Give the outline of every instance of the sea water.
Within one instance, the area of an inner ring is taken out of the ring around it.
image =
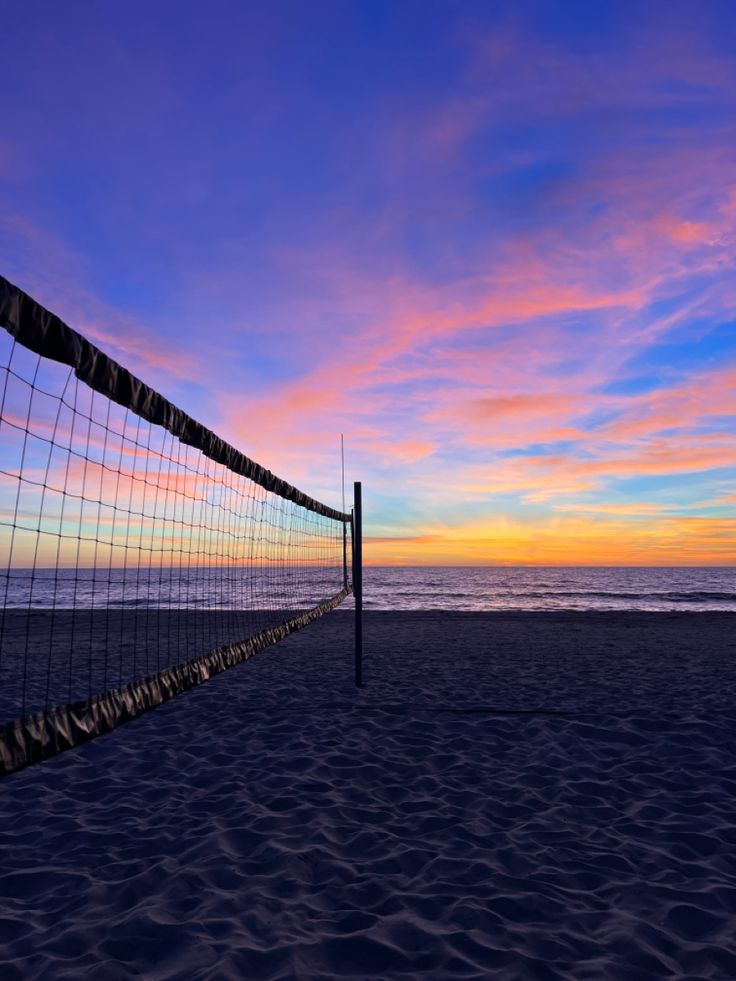
[[[364,571],[364,609],[485,611],[494,610],[549,610],[736,611],[736,568],[509,567],[367,567]]]
[[[364,571],[364,607],[368,610],[640,610],[663,611],[715,610],[736,612],[736,568],[470,567],[391,567],[367,566]],[[9,608],[85,608],[272,609],[311,605],[337,592],[342,586],[342,569],[316,567],[295,569],[213,568],[201,569],[186,568],[43,570],[15,570],[0,579],[0,605]]]

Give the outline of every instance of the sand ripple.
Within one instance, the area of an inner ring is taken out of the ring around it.
[[[538,637],[518,627],[503,634],[503,655],[489,642],[489,626],[473,626],[476,647],[487,644],[486,663],[462,654],[442,620],[433,621],[432,654],[421,671],[403,650],[417,630],[405,617],[372,621],[370,671],[382,671],[361,694],[351,690],[345,657],[350,619],[337,615],[204,687],[85,747],[9,778],[0,785],[3,834],[0,868],[0,975],[5,979],[210,978],[307,979],[412,977],[581,979],[736,978],[736,860],[736,714],[731,708],[736,667],[721,664],[719,686],[713,684],[708,649],[700,639],[700,685],[690,664],[685,688],[675,682],[655,699],[678,651],[655,649],[663,632],[636,630],[638,653],[628,659],[625,684],[599,651],[582,617],[575,625],[586,637],[587,694],[597,690],[597,704],[575,705],[580,665],[558,652],[544,682]],[[498,704],[500,694],[516,691],[516,708],[542,698],[570,716],[450,712],[453,685],[457,707]],[[625,710],[617,703],[622,685],[629,692]]]

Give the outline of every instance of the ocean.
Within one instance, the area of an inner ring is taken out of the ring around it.
[[[470,567],[389,567],[367,566],[364,571],[364,607],[368,610],[565,610],[736,611],[736,568]],[[311,605],[341,589],[341,570],[311,567],[298,569],[290,579],[285,569],[152,569],[123,571],[119,569],[36,570],[31,584],[29,570],[11,570],[4,605],[9,608],[137,608],[226,610],[235,609],[289,609]],[[0,583],[0,604],[5,587]]]
[[[736,611],[736,568],[506,567],[366,567],[364,571],[364,608],[380,610],[547,610]]]

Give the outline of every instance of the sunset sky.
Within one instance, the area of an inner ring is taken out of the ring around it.
[[[186,410],[258,461],[328,504],[340,506],[340,432],[345,433],[348,481],[364,480],[368,560],[375,563],[736,565],[736,19],[732,2],[492,2],[412,0],[239,3],[36,1],[4,5],[0,153],[0,271]]]

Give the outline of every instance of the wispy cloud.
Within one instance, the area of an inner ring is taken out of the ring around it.
[[[107,196],[77,189],[21,136],[4,172],[17,190],[57,180],[117,224],[83,234],[58,211],[40,219],[29,201],[6,208],[0,243],[11,277],[155,385],[159,379],[210,425],[279,474],[334,501],[340,432],[346,434],[349,475],[366,483],[373,560],[487,560],[471,540],[502,542],[503,561],[604,561],[606,549],[624,561],[704,561],[732,555],[733,524],[701,512],[733,503],[727,485],[736,478],[736,343],[729,332],[736,308],[736,138],[736,65],[719,36],[719,13],[682,5],[613,11],[605,30],[568,21],[562,12],[554,34],[535,9],[503,4],[490,11],[447,10],[440,38],[415,34],[404,50],[412,71],[388,58],[385,80],[362,70],[382,57],[385,40],[364,23],[339,87],[304,66],[289,74],[304,39],[279,32],[264,14],[263,53],[253,51],[249,78],[220,54],[208,103],[187,108],[192,93],[166,43],[162,54],[141,57],[141,71],[157,91],[149,118],[150,187],[125,183],[125,163],[141,168],[124,147],[118,148]],[[136,299],[110,288],[110,255],[124,255]],[[110,31],[110,63],[131,74],[116,31]],[[139,84],[120,117],[134,125],[146,85]],[[25,179],[12,160],[37,160],[38,173]],[[83,102],[93,117],[104,109],[92,91]],[[140,279],[129,273],[140,248]],[[104,90],[123,100],[115,78]],[[189,140],[201,125],[207,138]]]

